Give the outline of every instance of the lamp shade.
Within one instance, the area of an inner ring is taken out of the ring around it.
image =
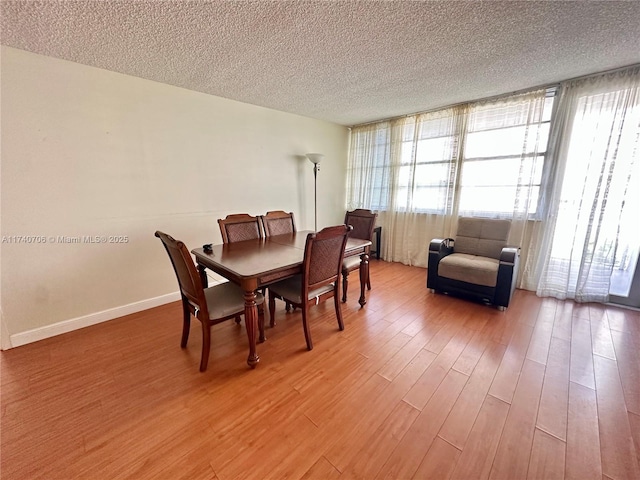
[[[307,153],[306,156],[312,163],[317,165],[324,157],[324,155],[319,153]]]

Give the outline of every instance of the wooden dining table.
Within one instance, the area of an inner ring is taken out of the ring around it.
[[[241,287],[244,292],[245,308],[245,321],[249,345],[248,365],[254,369],[260,359],[256,351],[256,335],[258,320],[258,313],[256,301],[256,291],[260,288],[302,272],[305,246],[307,235],[313,231],[299,231],[293,233],[231,243],[212,245],[210,250],[205,251],[204,247],[193,249],[192,253],[195,257],[204,288],[208,286],[206,270],[209,269]],[[360,277],[361,291],[359,302],[362,307],[366,304],[365,291],[369,268],[368,248],[372,243],[368,240],[348,238],[345,250],[345,257],[360,255]]]

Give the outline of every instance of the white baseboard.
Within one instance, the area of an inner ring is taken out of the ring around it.
[[[176,301],[180,300],[180,293],[177,291],[172,293],[153,298],[140,301],[64,321],[11,335],[5,334],[0,335],[1,342],[0,349],[5,350],[24,345],[55,336],[100,323]],[[213,286],[224,282],[225,280],[221,277],[214,277],[208,273],[208,285]],[[0,327],[4,325],[3,321]]]
[[[127,315],[145,310],[179,300],[181,295],[177,291],[172,293],[106,310],[75,318],[42,327],[11,335],[9,339],[9,345],[2,345],[2,349],[13,348],[62,334],[82,328],[100,323]]]

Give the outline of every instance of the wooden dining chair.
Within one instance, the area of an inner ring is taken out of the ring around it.
[[[264,232],[266,237],[296,232],[294,217],[292,212],[288,213],[280,210],[278,211],[269,211],[263,216],[261,216],[261,220]],[[292,305],[288,302],[286,302],[285,310],[288,312],[291,311]],[[272,328],[275,324],[272,316],[271,324]]]
[[[345,217],[345,224],[354,227],[349,237],[368,240],[372,239],[378,213],[374,213],[370,210],[364,209],[357,209],[352,211],[347,211]],[[350,272],[360,268],[361,260],[359,254],[343,259],[342,274],[342,287],[343,291],[342,302],[347,302],[348,276]],[[368,290],[371,290],[370,274],[366,280]],[[365,247],[365,253],[369,256],[371,246]]]
[[[288,279],[269,285],[269,310],[272,323],[275,315],[275,298],[289,302],[302,310],[302,321],[308,351],[312,349],[313,345],[308,323],[308,311],[310,306],[333,297],[339,329],[344,330],[339,293],[339,283],[342,264],[348,234],[352,228],[345,225],[340,225],[325,228],[319,232],[308,234],[305,245],[302,273]]]
[[[288,213],[283,211],[270,211],[261,217],[264,232],[266,237],[296,232],[296,230],[293,213],[291,212]]]
[[[181,343],[181,348],[186,348],[190,330],[191,316],[195,317],[201,322],[203,335],[200,371],[205,372],[209,360],[211,327],[226,320],[237,317],[243,314],[245,308],[244,293],[241,288],[230,282],[219,284],[205,289],[188,249],[183,242],[177,240],[165,233],[156,230],[155,235],[161,240],[169,256],[178,280],[182,300],[183,312],[183,327]],[[264,339],[264,296],[258,292],[255,299],[258,306],[260,338]]]
[[[224,219],[218,219],[218,222],[222,237],[223,243],[232,243],[240,241],[263,238],[263,234],[260,217],[255,216],[251,216],[247,214],[230,214]]]

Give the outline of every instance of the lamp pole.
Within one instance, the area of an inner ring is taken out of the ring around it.
[[[305,156],[315,165],[313,170],[314,174],[314,229],[317,233],[318,230],[317,221],[317,173],[319,169],[318,165],[325,155],[317,153],[309,153]]]

